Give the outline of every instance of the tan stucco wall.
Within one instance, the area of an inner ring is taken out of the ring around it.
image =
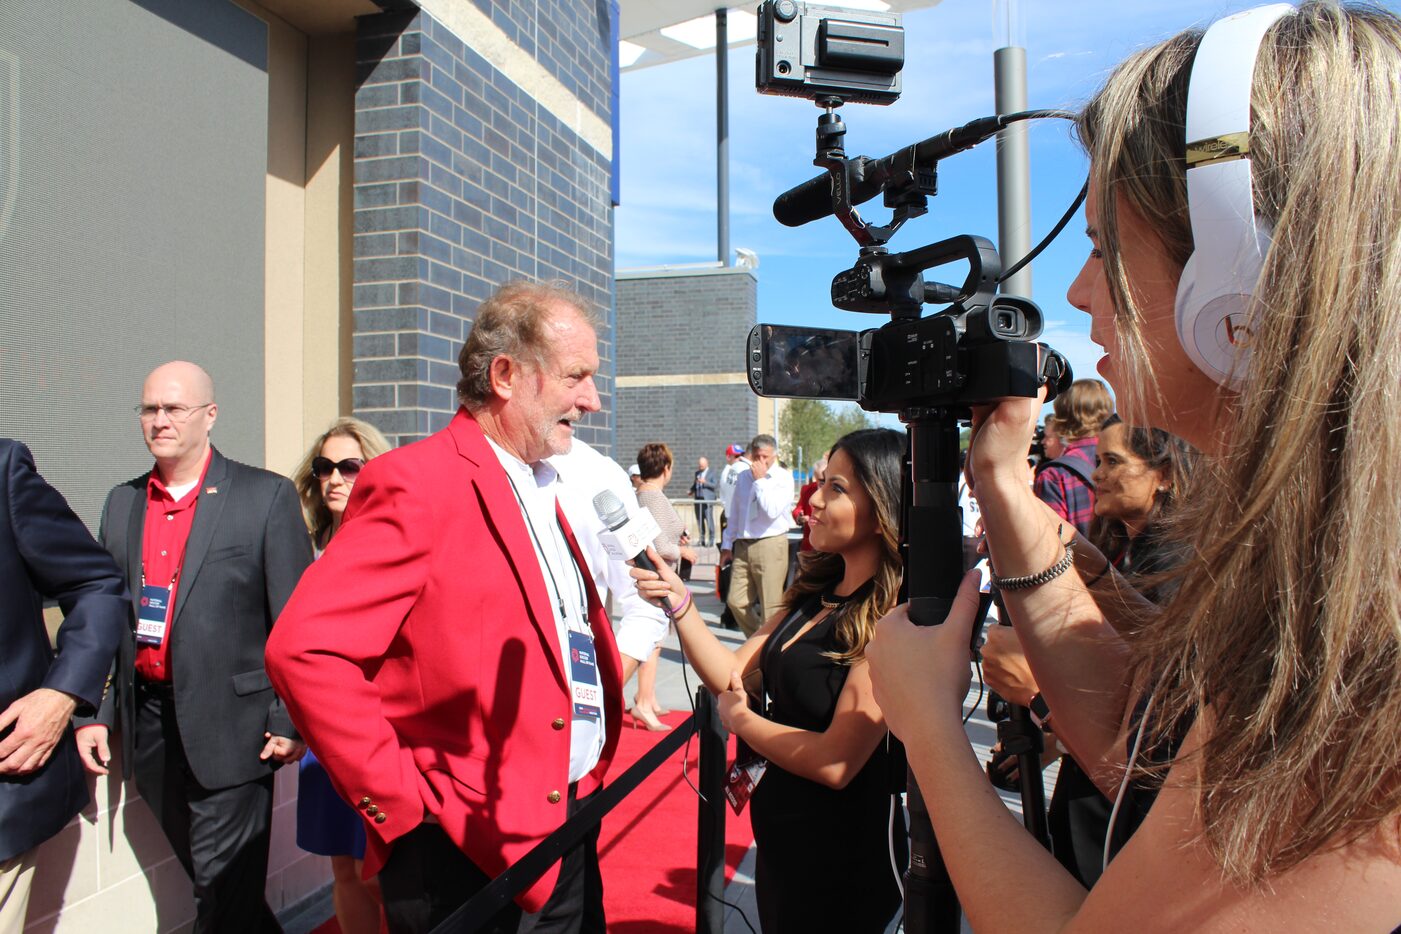
[[[349,35],[313,37],[308,46],[308,73],[314,79],[309,83],[305,150],[306,156],[302,381],[304,425],[301,451],[338,415],[351,413],[353,309],[352,303],[353,253],[354,38]]]
[[[289,474],[299,459],[304,438],[303,361],[305,285],[306,215],[307,37],[276,17],[269,17],[269,93],[268,168],[266,186],[265,331],[265,464],[269,469]]]

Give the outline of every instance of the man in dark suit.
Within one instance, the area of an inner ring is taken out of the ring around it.
[[[274,769],[301,756],[305,749],[262,667],[267,634],[313,555],[293,484],[284,477],[226,459],[209,442],[218,411],[209,374],[190,362],[172,362],[155,369],[144,382],[139,413],[144,440],[155,459],[153,471],[113,488],[104,506],[100,539],[122,567],[135,600],[135,636],[124,641],[116,671],[116,703],[110,698],[97,722],[78,731],[85,766],[101,775],[108,757],[107,730],[115,724],[123,736],[123,774],[134,772],[138,790],[154,811],[175,852],[194,882],[197,932],[249,932],[281,930],[264,897],[269,847]]]
[[[637,660],[621,659],[589,569],[557,498],[571,477],[558,474],[547,459],[571,448],[574,421],[601,407],[593,379],[599,360],[595,329],[579,298],[549,287],[515,282],[482,304],[460,357],[459,412],[444,431],[371,460],[359,476],[339,532],[299,586],[268,643],[268,671],[339,792],[364,814],[369,840],[364,870],[378,872],[391,932],[427,932],[557,827],[599,788],[618,743],[624,679]],[[528,887],[489,925],[492,931],[605,931],[595,831]]]
[[[716,539],[714,513],[714,503],[716,499],[716,479],[708,464],[708,459],[702,455],[698,460],[690,492],[691,497],[698,501],[694,506],[695,515],[702,547],[710,546]]]
[[[18,442],[0,438],[0,593],[5,597],[0,605],[0,846],[0,931],[19,931],[23,926],[34,865],[33,850],[63,827],[90,800],[75,744],[68,740],[70,719],[76,709],[91,713],[101,702],[106,677],[127,624],[129,600],[119,570],[55,490],[40,477],[28,450]],[[56,600],[65,617],[57,635],[59,653],[53,651],[42,615],[44,598]]]

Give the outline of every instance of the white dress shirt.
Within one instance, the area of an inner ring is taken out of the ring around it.
[[[570,682],[572,709],[573,705],[573,672],[569,642],[569,630],[586,633],[592,638],[583,573],[573,558],[556,515],[556,498],[559,485],[557,471],[546,459],[529,466],[487,438],[515,491],[539,564],[552,607],[564,671]],[[571,717],[571,744],[569,782],[577,782],[595,767],[600,757],[606,734],[605,714],[600,703],[598,720]],[[595,676],[601,681],[601,673],[595,664]]]
[[[735,541],[760,539],[786,533],[793,524],[791,513],[794,502],[794,483],[791,471],[774,462],[764,477],[755,479],[752,470],[747,469],[740,474],[734,490],[733,505],[722,543],[722,550],[732,550]]]
[[[626,562],[611,559],[603,548],[601,534],[605,529],[593,506],[593,497],[606,488],[612,491],[632,514],[640,510],[628,475],[618,464],[576,438],[569,452],[546,459],[559,474],[556,495],[589,566],[600,598],[611,593],[620,619],[615,634],[619,652],[640,662],[646,660],[667,634],[668,622],[662,611],[641,597]]]

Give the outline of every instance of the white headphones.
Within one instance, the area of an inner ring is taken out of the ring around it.
[[[1176,321],[1179,338],[1188,356],[1205,374],[1223,386],[1238,388],[1243,384],[1249,350],[1242,339],[1248,334],[1249,305],[1272,240],[1269,225],[1254,214],[1249,142],[1251,85],[1259,49],[1268,28],[1295,8],[1291,4],[1279,3],[1251,9],[1219,20],[1207,30],[1196,53],[1189,82],[1186,122],[1187,191],[1194,249],[1183,270],[1176,295]]]

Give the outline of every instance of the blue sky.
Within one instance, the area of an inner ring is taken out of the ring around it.
[[[817,173],[811,163],[817,108],[806,100],[758,95],[753,89],[753,46],[730,50],[730,108],[731,246],[752,249],[759,255],[759,318],[761,322],[861,329],[883,323],[884,318],[838,311],[829,304],[830,277],[856,260],[856,244],[832,217],[793,230],[779,225],[770,214],[774,196]],[[622,203],[616,214],[617,267],[708,261],[716,259],[714,54],[623,74],[621,92]],[[905,14],[906,64],[902,99],[890,106],[850,105],[843,108],[848,155],[879,157],[940,131],[993,112],[992,52],[1004,42],[995,41],[992,0],[945,0],[934,8]],[[1029,107],[1077,109],[1128,52],[1243,7],[1241,3],[1216,0],[1028,0],[1020,4],[1020,37],[1027,50]],[[903,251],[959,233],[979,234],[997,243],[994,142],[940,163],[939,195],[931,200],[929,214],[908,223],[890,243]],[[1078,376],[1094,376],[1100,350],[1088,341],[1088,318],[1067,304],[1064,295],[1089,250],[1080,215],[1035,262],[1033,295],[1048,320],[1043,338],[1069,357]],[[1032,244],[1038,242],[1065,210],[1083,183],[1087,165],[1066,121],[1031,121]],[[864,217],[882,222],[890,215],[877,198],[861,208]]]

